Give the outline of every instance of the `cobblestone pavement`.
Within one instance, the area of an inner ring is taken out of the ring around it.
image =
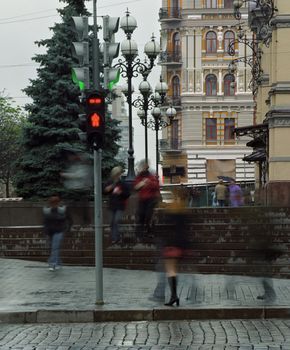
[[[0,329],[0,350],[90,350],[94,349],[101,350],[188,350],[192,349],[205,350],[236,350],[248,350],[252,349],[259,350],[273,349],[290,350],[290,320],[238,320],[216,321],[188,321],[154,322],[108,323],[68,324],[36,324],[17,325],[1,324]]]

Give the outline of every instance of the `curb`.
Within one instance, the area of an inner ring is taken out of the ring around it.
[[[180,320],[212,320],[235,319],[267,319],[276,318],[281,319],[290,318],[290,308],[286,307],[275,307],[265,308],[232,308],[191,309],[179,308],[169,309],[165,308],[145,309],[137,309],[129,310],[125,309],[111,310],[41,310],[25,312],[0,312],[0,323],[18,324],[31,323],[83,323],[106,322],[120,322],[143,321],[157,321]]]

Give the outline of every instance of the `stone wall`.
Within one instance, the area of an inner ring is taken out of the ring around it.
[[[290,241],[290,208],[243,207],[245,208],[197,208],[188,210],[189,221],[187,227],[189,245],[185,255],[180,264],[181,270],[191,272],[260,275],[290,276],[289,261]],[[155,215],[154,237],[146,238],[143,244],[136,244],[135,233],[138,229],[134,223],[134,218],[130,213],[125,216],[122,226],[123,242],[121,246],[111,246],[108,222],[104,223],[103,229],[104,237],[104,266],[118,268],[143,269],[154,269],[161,254],[156,247],[156,241],[160,241],[170,233],[170,227],[166,221],[164,209],[157,209]],[[48,256],[48,247],[41,226],[4,227],[0,227],[0,248],[1,256],[9,258],[16,258],[40,261],[46,261]],[[65,237],[62,254],[64,264],[89,265],[94,265],[94,230],[92,225],[75,224],[71,233]]]

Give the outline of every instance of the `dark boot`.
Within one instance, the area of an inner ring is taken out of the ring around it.
[[[174,277],[169,277],[168,280],[171,292],[171,297],[169,302],[163,305],[168,306],[173,306],[176,302],[176,306],[179,306],[179,298],[177,296],[177,280],[176,276],[172,276]]]

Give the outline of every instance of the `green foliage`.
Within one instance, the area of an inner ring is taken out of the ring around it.
[[[10,98],[0,95],[0,165],[1,163],[0,172],[0,183],[4,184],[6,191],[5,196],[8,197],[10,196],[10,186],[12,181],[13,181],[16,170],[16,162],[22,150],[21,145],[21,129],[25,122],[25,118],[23,112],[19,106],[14,107]]]
[[[23,147],[24,153],[19,162],[19,169],[16,180],[17,191],[19,195],[25,198],[36,199],[46,197],[57,192],[63,197],[72,198],[71,191],[65,189],[60,174],[65,168],[64,151],[67,149],[84,150],[85,146],[81,144],[78,136],[79,130],[79,124],[78,115],[81,109],[78,89],[71,80],[71,69],[76,63],[72,57],[71,46],[73,35],[69,22],[72,16],[89,15],[84,5],[84,0],[60,0],[68,5],[58,11],[62,18],[62,22],[54,25],[51,29],[53,33],[51,38],[38,41],[37,46],[46,48],[46,54],[38,54],[32,59],[41,65],[37,71],[38,75],[36,79],[30,79],[30,85],[23,90],[31,98],[33,102],[25,106],[28,113],[28,122],[23,131]],[[108,142],[104,151],[103,166],[103,175],[106,176],[110,170],[116,163],[114,159],[118,151],[116,143],[118,136],[117,125],[114,121],[106,130]]]

